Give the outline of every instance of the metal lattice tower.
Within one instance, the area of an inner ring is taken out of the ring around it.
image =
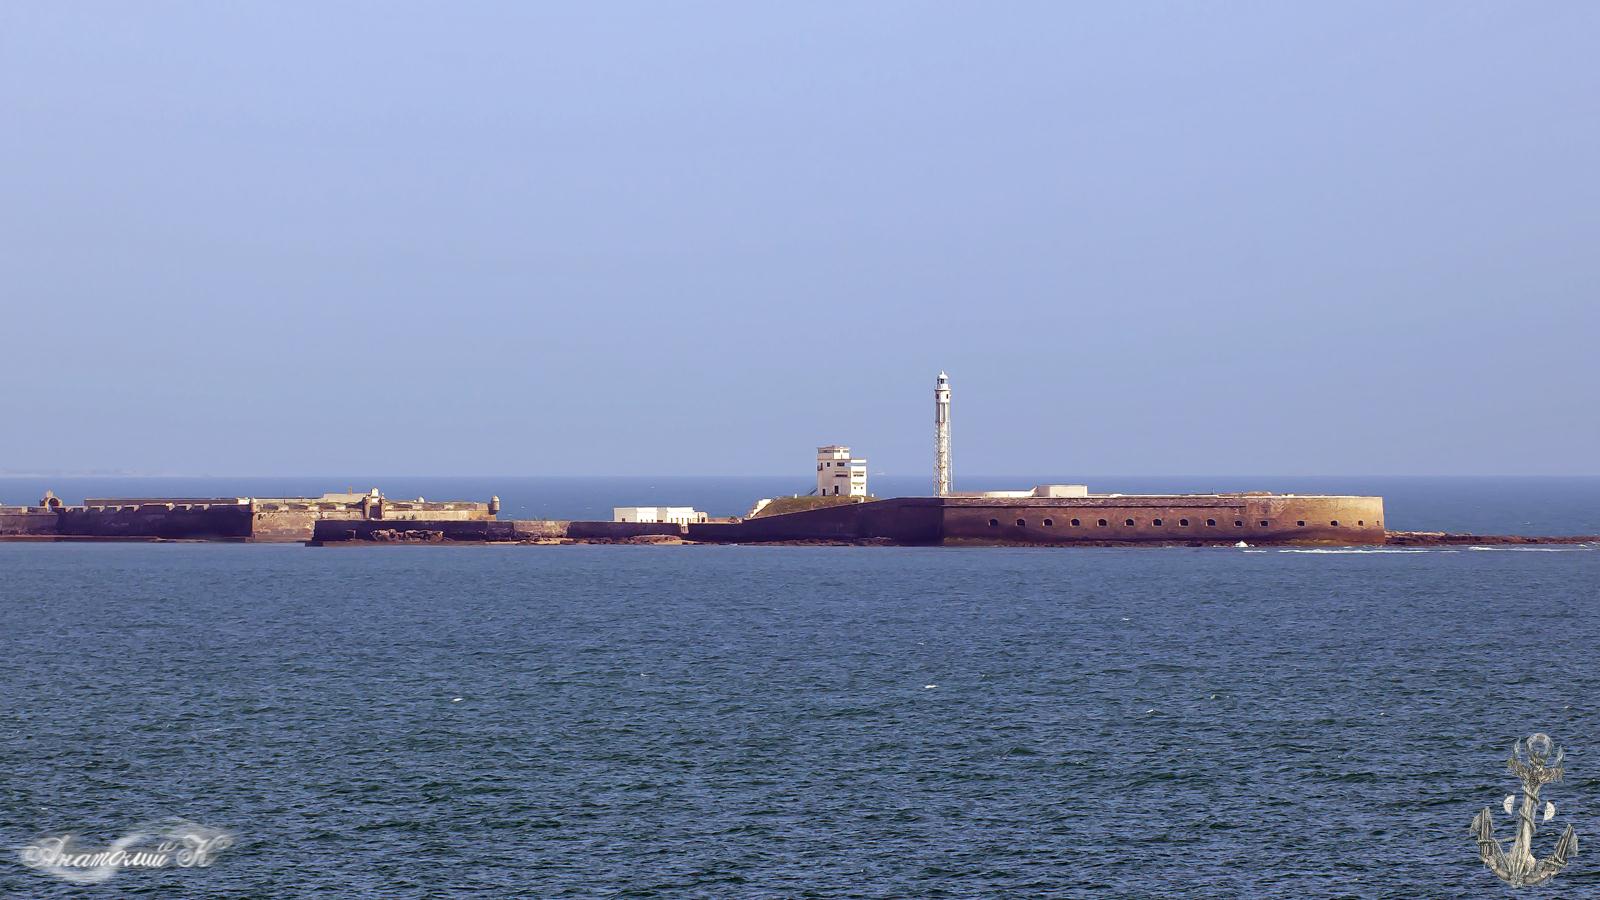
[[[935,393],[936,407],[935,423],[936,427],[936,496],[945,496],[950,493],[951,485],[950,450],[950,388],[947,374],[942,370],[938,376]]]

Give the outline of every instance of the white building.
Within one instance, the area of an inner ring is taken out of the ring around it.
[[[817,448],[817,494],[828,496],[867,496],[867,459],[852,458],[848,446],[830,445]]]
[[[671,523],[680,524],[703,523],[707,521],[707,514],[690,507],[614,507],[613,512],[613,522],[655,523]]]
[[[945,496],[965,498],[1084,498],[1089,496],[1088,487],[1082,484],[1047,484],[1024,490],[997,490],[974,492],[951,492]]]

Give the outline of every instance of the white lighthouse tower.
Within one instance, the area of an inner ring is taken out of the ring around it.
[[[938,376],[935,389],[936,411],[935,421],[936,429],[936,495],[940,497],[949,495],[951,487],[950,452],[950,388],[947,374],[942,370]]]

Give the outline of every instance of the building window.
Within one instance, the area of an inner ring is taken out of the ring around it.
[[[1364,526],[1364,520],[1358,520],[1358,526]]]
[[[1306,523],[1304,520],[1297,520],[1297,527],[1305,527]]]
[[[1135,526],[1135,519],[1129,518],[1125,520],[1125,526]]]
[[[1163,523],[1162,519],[1156,517],[1153,521],[1153,526],[1160,527]]]
[[[1215,527],[1217,523],[1215,519],[1208,518],[1206,521],[1207,527]]]
[[[1046,527],[1053,527],[1053,519],[1047,518],[1043,520],[1043,525]]]
[[[1236,518],[1235,523],[1235,527],[1243,527],[1243,521]]]
[[[1105,527],[1108,525],[1108,521],[1102,518],[1098,520],[1098,527]]]
[[[1267,520],[1260,520],[1260,527],[1269,527],[1269,521]]]
[[[1181,518],[1179,524],[1182,527],[1187,527],[1189,524],[1189,520],[1186,518]]]
[[[1330,525],[1334,527],[1338,527],[1339,523],[1337,520],[1332,520],[1331,522],[1330,520]]]
[[[992,527],[998,527],[998,520],[991,518],[989,521],[989,525]]]
[[[1081,523],[1079,519],[1073,518],[1070,523],[1074,527],[1079,527]]]

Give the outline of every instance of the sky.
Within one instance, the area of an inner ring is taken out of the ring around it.
[[[956,473],[1599,474],[1600,68],[1593,56],[1600,4],[1586,3],[281,3],[0,4],[0,327],[8,376],[0,390],[0,473],[115,471],[156,474],[767,474],[811,470],[816,445],[847,443],[879,473],[931,473],[933,379],[950,372]]]

